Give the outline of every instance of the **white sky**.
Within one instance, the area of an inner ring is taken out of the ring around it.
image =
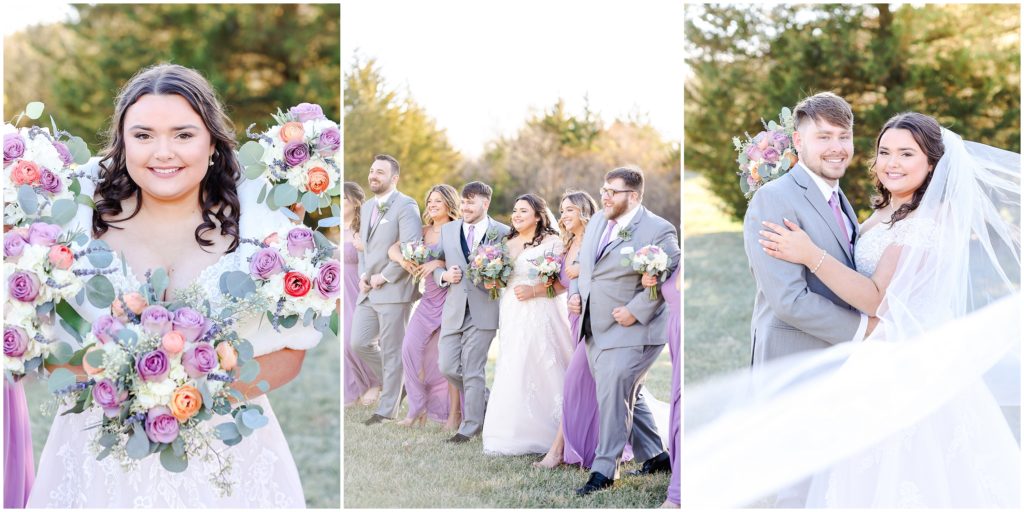
[[[3,35],[6,36],[32,25],[65,21],[73,9],[69,3],[43,1],[45,2],[19,2],[7,3],[4,7],[4,15],[0,20],[0,27],[2,27]]]
[[[347,72],[357,51],[362,59],[376,58],[390,87],[408,90],[446,132],[454,146],[468,156],[479,156],[485,142],[501,135],[513,135],[531,113],[547,108],[563,97],[571,113],[580,113],[584,95],[589,94],[591,108],[607,122],[634,112],[646,113],[656,128],[669,140],[681,140],[683,112],[683,2],[676,0],[605,1],[555,0],[476,1],[472,0],[380,0],[374,1],[342,0],[342,70]]]

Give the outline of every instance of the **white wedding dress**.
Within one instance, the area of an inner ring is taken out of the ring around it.
[[[232,457],[230,480],[234,483],[231,496],[220,496],[208,475],[217,469],[216,463],[206,464],[198,460],[190,461],[187,471],[174,474],[163,469],[157,456],[151,456],[139,462],[138,468],[125,472],[113,456],[98,462],[91,448],[95,433],[90,427],[99,423],[102,412],[96,410],[55,417],[37,466],[37,475],[27,505],[31,508],[305,508],[305,500],[297,469],[286,440],[265,394],[250,401],[262,407],[269,422],[238,444],[222,451]],[[258,318],[243,320],[239,325],[240,335],[253,344],[256,357],[285,348],[309,350],[318,344],[322,335],[311,327],[302,327],[301,322],[280,334]],[[240,205],[240,237],[262,239],[268,232],[290,225],[286,217],[255,201],[260,184],[246,181],[238,186]],[[235,252],[224,255],[216,264],[205,269],[196,279],[213,299],[219,295],[219,276],[225,271],[248,270],[247,257],[256,250],[252,245],[242,244]],[[138,290],[139,279],[129,267],[127,277],[118,272],[109,276],[117,290]],[[91,210],[82,206],[74,222],[91,233]],[[90,322],[103,312],[86,302],[75,308]],[[91,182],[83,180],[83,192],[90,194]],[[65,333],[63,340],[79,348],[76,341]],[[120,259],[116,256],[112,268],[120,268]]]
[[[518,284],[539,284],[539,279],[529,277],[530,261],[548,253],[563,254],[562,242],[553,236],[550,241],[523,250],[513,263],[513,273],[500,298],[498,339],[499,349],[494,379],[482,431],[484,453],[494,455],[512,455],[546,453],[557,435],[562,409],[564,377],[573,349],[568,319],[567,300],[564,293],[550,299],[544,294],[525,301],[518,301],[513,290]]]

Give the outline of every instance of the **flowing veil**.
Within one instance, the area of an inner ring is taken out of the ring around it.
[[[1020,401],[1020,155],[964,140],[943,128],[944,155],[936,165],[930,185],[913,217],[919,229],[901,249],[897,270],[878,310],[879,326],[864,343],[843,343],[823,351],[801,353],[752,370],[721,376],[686,390],[683,498],[690,505],[726,507],[747,505],[895,439],[907,439],[925,425],[966,421],[974,441],[1002,456],[971,459],[977,466],[963,469],[966,475],[979,475],[998,499],[973,505],[1019,506],[1019,444],[998,405],[1019,407]],[[933,470],[936,480],[946,485],[944,501],[970,501],[974,498],[957,495],[957,482],[941,481],[949,476]],[[967,398],[972,407],[941,415]],[[940,461],[948,446],[934,446]],[[915,461],[927,471],[928,461]],[[879,480],[899,478],[878,474]]]

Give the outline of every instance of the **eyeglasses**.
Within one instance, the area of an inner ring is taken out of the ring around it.
[[[633,192],[633,190],[627,189],[621,189],[623,190],[607,188],[601,187],[600,192],[601,196],[613,196],[619,193],[629,192]]]

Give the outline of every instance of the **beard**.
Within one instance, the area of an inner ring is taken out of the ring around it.
[[[611,210],[605,217],[609,220],[613,220],[617,219],[626,212],[629,207],[629,202],[614,203]]]

